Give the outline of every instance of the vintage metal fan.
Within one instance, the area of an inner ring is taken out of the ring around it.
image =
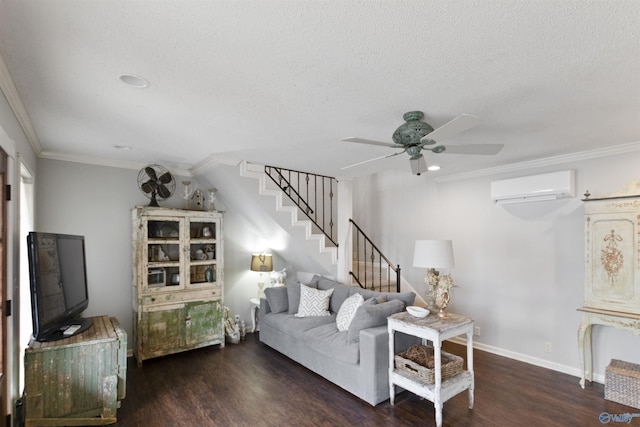
[[[420,111],[413,111],[403,114],[405,123],[398,127],[392,136],[394,143],[376,141],[354,137],[344,138],[343,141],[382,146],[403,150],[398,152],[349,165],[341,169],[345,169],[364,164],[370,162],[399,155],[406,152],[410,157],[410,164],[413,173],[417,175],[427,171],[427,165],[421,150],[428,150],[434,153],[487,155],[495,155],[503,148],[502,144],[437,145],[438,142],[465,131],[477,125],[480,121],[476,116],[463,114],[434,130],[432,126],[421,120],[425,115]]]
[[[157,164],[149,165],[140,170],[138,177],[138,185],[141,190],[150,200],[149,206],[159,206],[157,201],[158,199],[163,200],[169,198],[175,190],[176,183],[174,178],[170,172],[164,167]]]

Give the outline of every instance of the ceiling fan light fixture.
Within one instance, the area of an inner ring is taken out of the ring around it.
[[[130,86],[137,88],[146,88],[150,86],[150,82],[146,79],[138,75],[132,74],[122,74],[119,78],[122,82]]]
[[[410,164],[412,173],[419,176],[421,173],[429,171],[428,170],[427,165],[423,155],[419,155],[421,156],[414,158],[410,158]]]
[[[439,165],[431,165],[429,166],[428,166],[427,170],[430,171],[437,171],[441,169]]]

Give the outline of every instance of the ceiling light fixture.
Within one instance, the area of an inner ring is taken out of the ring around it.
[[[123,74],[118,78],[124,83],[133,87],[140,88],[146,88],[150,86],[149,81],[142,77],[138,75],[132,74]]]
[[[432,165],[427,167],[428,171],[436,171],[440,170],[440,166],[438,165]]]

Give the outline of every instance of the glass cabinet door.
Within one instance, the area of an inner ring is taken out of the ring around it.
[[[188,229],[188,238],[189,258],[188,263],[189,273],[189,280],[186,286],[197,287],[210,286],[217,283],[218,279],[217,263],[218,255],[217,237],[220,231],[218,222],[210,219],[200,218],[193,218],[189,220]]]
[[[181,267],[181,252],[180,248],[181,222],[179,219],[167,218],[155,218],[146,220],[146,243],[143,248],[143,255],[147,261],[146,289],[153,291],[157,291],[180,288],[184,288],[184,274]]]

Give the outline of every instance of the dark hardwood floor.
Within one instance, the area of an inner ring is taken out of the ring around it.
[[[399,395],[394,406],[387,401],[373,407],[261,343],[257,333],[248,335],[246,340],[237,345],[228,345],[223,349],[212,347],[147,361],[138,369],[134,358],[128,358],[127,395],[118,411],[116,426],[190,427],[225,426],[422,426],[436,425],[433,404],[406,391]],[[474,408],[469,411],[466,391],[443,404],[443,426],[602,426],[598,416],[603,412],[614,414],[640,414],[640,410],[604,400],[604,386],[596,383],[590,384],[583,390],[575,377],[476,350],[473,355],[476,380]],[[447,343],[446,350],[464,357],[466,351],[462,346]],[[632,419],[630,425],[640,425],[639,417]],[[619,425],[628,423],[610,422]]]

